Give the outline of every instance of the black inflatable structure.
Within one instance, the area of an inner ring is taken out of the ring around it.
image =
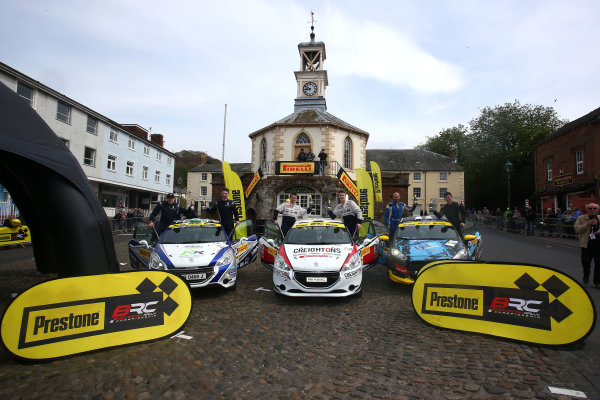
[[[75,276],[119,272],[109,221],[100,202],[81,167],[71,152],[32,108],[12,90],[0,82],[0,183],[7,188],[32,233],[32,240],[37,269],[44,273],[57,273],[61,276]]]

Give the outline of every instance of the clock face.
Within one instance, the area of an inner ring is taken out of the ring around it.
[[[316,94],[318,89],[316,84],[313,82],[309,82],[303,85],[303,93],[307,96],[312,96]]]

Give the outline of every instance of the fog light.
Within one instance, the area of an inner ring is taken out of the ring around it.
[[[285,291],[286,290],[286,286],[282,284],[278,286],[281,291]]]

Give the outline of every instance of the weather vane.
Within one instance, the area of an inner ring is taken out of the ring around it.
[[[311,9],[311,22],[310,20],[311,26],[311,31],[310,38],[311,36],[311,41],[314,40],[315,35],[314,34],[314,23],[316,22],[314,14],[314,13]]]

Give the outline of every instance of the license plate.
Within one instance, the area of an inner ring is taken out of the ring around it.
[[[327,282],[327,277],[308,277],[306,278],[307,282],[316,283],[320,283]]]
[[[183,275],[184,279],[189,280],[195,280],[204,279],[206,278],[206,274],[204,273],[200,273],[202,274],[187,274]]]

